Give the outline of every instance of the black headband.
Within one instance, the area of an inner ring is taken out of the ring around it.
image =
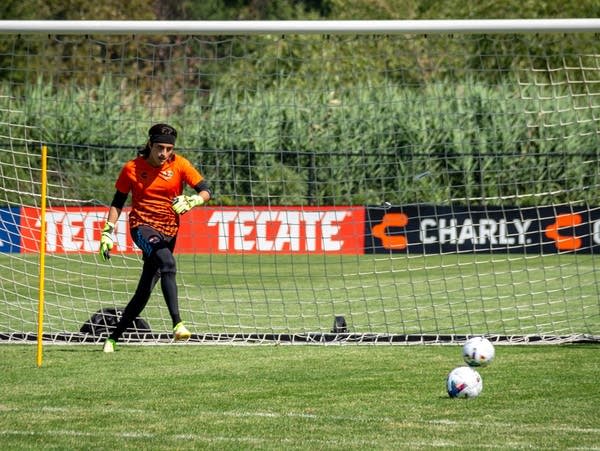
[[[175,135],[169,134],[160,134],[158,135],[151,135],[150,138],[150,142],[153,143],[163,143],[175,145],[175,140],[176,139]]]

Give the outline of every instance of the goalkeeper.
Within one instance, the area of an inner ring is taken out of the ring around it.
[[[178,131],[166,124],[155,124],[149,130],[149,139],[144,149],[140,151],[138,157],[126,163],[121,170],[115,185],[116,189],[102,233],[99,252],[102,259],[106,261],[110,258],[110,252],[113,247],[113,231],[129,194],[133,195],[129,220],[130,233],[135,244],[142,250],[143,268],[135,293],[124,310],[123,314],[115,329],[105,342],[103,348],[103,352],[113,352],[117,341],[145,307],[156,283],[160,280],[162,292],[173,323],[173,336],[175,340],[187,340],[192,335],[181,320],[178,303],[178,291],[176,281],[176,263],[173,253],[175,246],[180,220],[179,216],[211,199],[211,190],[201,174],[188,160],[173,151]],[[193,187],[197,194],[188,196],[182,194],[185,185]]]

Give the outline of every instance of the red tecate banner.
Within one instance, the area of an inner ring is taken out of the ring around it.
[[[289,207],[254,207],[198,208],[183,216],[177,246],[177,252],[184,253],[261,253],[284,254],[362,254],[364,250],[364,207]]]
[[[176,251],[180,253],[240,253],[305,254],[362,254],[364,250],[364,230],[365,214],[364,207],[209,207],[197,208],[182,216]],[[59,209],[47,209],[46,214],[46,253],[93,253],[98,251],[101,231],[106,217],[107,209],[94,207],[72,207]],[[23,207],[21,211],[21,253],[35,253],[40,251],[40,231],[41,227],[40,208]],[[115,229],[113,254],[140,252],[130,238],[127,219],[128,209],[124,209]]]
[[[93,253],[98,251],[100,243],[100,237],[107,213],[107,208],[89,207],[66,207],[59,209],[47,209],[45,214],[46,224],[45,244],[47,253]],[[20,227],[21,240],[20,244],[22,253],[36,253],[40,251],[41,214],[40,208],[22,207]],[[128,210],[124,210],[115,228],[113,252],[129,253],[138,251],[130,238],[127,221]]]

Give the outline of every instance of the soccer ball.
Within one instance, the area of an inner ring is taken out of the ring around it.
[[[471,367],[483,367],[489,365],[493,360],[495,356],[495,349],[492,343],[487,339],[483,337],[473,337],[465,342],[462,349],[464,361]]]
[[[467,366],[461,366],[454,369],[448,374],[446,382],[447,392],[451,398],[474,398],[480,395],[483,388],[483,383],[480,374],[472,368]]]

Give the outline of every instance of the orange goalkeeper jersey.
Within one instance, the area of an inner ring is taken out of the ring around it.
[[[132,209],[129,215],[129,224],[131,228],[143,225],[148,225],[169,236],[175,236],[179,227],[179,216],[171,208],[173,198],[183,193],[184,184],[193,187],[203,180],[202,176],[187,159],[174,153],[172,159],[159,167],[154,167],[148,164],[145,158],[139,157],[126,163],[122,169],[115,185],[116,189],[124,194],[132,193]]]

